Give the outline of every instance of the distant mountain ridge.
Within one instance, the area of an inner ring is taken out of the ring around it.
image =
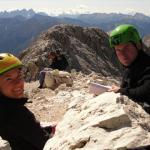
[[[12,18],[17,16],[21,16],[27,19],[32,18],[35,14],[39,14],[45,16],[49,16],[47,14],[42,12],[40,13],[35,13],[33,9],[25,10],[27,9],[21,9],[23,10],[19,10],[9,11],[11,12],[6,11],[0,12],[0,18]]]
[[[17,54],[22,50],[28,47],[31,42],[42,32],[55,25],[66,24],[74,25],[78,25],[82,27],[98,27],[104,31],[109,32],[113,29],[118,25],[122,24],[127,23],[135,25],[140,32],[142,36],[142,37],[147,36],[150,34],[150,17],[144,15],[140,13],[137,13],[133,15],[126,14],[122,14],[110,13],[111,14],[101,13],[86,14],[76,15],[63,15],[56,17],[51,17],[44,13],[35,13],[32,9],[28,10],[22,9],[24,10],[18,10],[10,12],[0,12],[0,52],[11,52]]]
[[[150,35],[150,27],[149,29],[150,23],[150,17],[140,13],[135,13],[134,15],[122,14],[112,13],[108,14],[104,13],[95,13],[93,14],[82,14],[76,18],[79,20],[81,20],[88,24],[93,25],[99,27],[105,31],[107,32],[110,31],[118,25],[123,24],[131,24],[135,25],[140,32],[143,37],[149,33]]]

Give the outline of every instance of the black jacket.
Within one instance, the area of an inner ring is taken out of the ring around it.
[[[49,137],[49,136],[45,130],[40,126],[39,122],[36,121],[34,115],[23,105],[26,103],[27,99],[13,99],[7,98],[3,96],[0,96],[0,135],[1,137],[9,142],[12,149],[13,150],[42,150],[45,144]]]
[[[53,69],[64,70],[66,70],[67,66],[68,68],[68,64],[67,60],[64,55],[60,55],[60,56],[55,58],[52,62],[52,63],[49,67]]]
[[[118,92],[123,93],[121,94],[126,95],[130,98],[138,102],[145,102],[149,104],[150,104],[150,56],[149,56],[142,51],[140,51],[138,56],[136,60],[128,67],[125,67],[125,68],[122,81],[121,88]]]

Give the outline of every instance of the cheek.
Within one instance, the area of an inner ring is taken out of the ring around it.
[[[120,59],[126,56],[124,53],[116,52],[117,57]]]
[[[14,89],[14,85],[16,85],[11,83],[6,82],[2,82],[4,83],[0,84],[0,90],[5,93],[9,92],[7,93],[9,93]]]
[[[0,87],[0,91],[4,91],[6,89],[7,91],[7,85],[5,83],[1,82]]]
[[[0,88],[1,93],[5,95],[6,96],[10,95],[12,90],[12,88],[7,86],[7,89],[5,85]]]
[[[20,81],[19,86],[23,88],[24,88],[24,81],[22,81],[24,80]]]
[[[128,53],[128,58],[132,61],[136,59],[137,55],[137,54],[133,52],[134,53]]]

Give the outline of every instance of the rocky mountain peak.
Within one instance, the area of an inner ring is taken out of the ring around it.
[[[90,73],[93,71],[105,76],[113,75],[114,76],[118,76],[119,72],[119,67],[118,62],[115,58],[114,55],[114,51],[110,48],[108,39],[108,35],[103,31],[97,28],[92,28],[85,27],[85,28],[78,26],[69,25],[61,24],[63,25],[58,25],[48,29],[47,31],[43,33],[34,41],[32,43],[28,48],[21,53],[20,57],[24,63],[28,66],[28,64],[32,62],[35,63],[38,68],[38,71],[42,70],[45,67],[49,67],[49,61],[47,57],[49,52],[58,50],[65,55],[69,63],[70,70],[73,69],[84,72],[85,73]]]

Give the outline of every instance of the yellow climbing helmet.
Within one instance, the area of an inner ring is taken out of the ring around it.
[[[16,57],[13,55],[9,53],[0,53],[0,75],[12,69],[23,65],[21,61]]]

